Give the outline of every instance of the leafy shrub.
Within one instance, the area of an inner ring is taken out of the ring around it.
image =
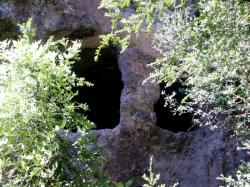
[[[222,128],[234,129],[235,134],[243,143],[246,147],[246,149],[250,149],[249,143],[250,113],[250,52],[250,31],[249,27],[250,21],[250,4],[248,1],[222,0],[212,0],[208,1],[202,0],[198,2],[199,17],[190,17],[190,7],[185,6],[179,7],[162,18],[155,36],[155,42],[156,48],[162,52],[162,56],[152,65],[156,71],[150,76],[160,82],[164,82],[168,87],[176,81],[181,81],[183,85],[188,88],[187,95],[179,106],[173,96],[175,93],[166,97],[166,102],[176,111],[183,112],[192,111],[196,117],[195,122],[199,124]],[[229,177],[220,177],[229,186],[249,186],[249,163],[244,163],[236,172],[236,179]]]
[[[131,33],[139,33],[139,31],[147,31],[153,24],[158,25],[154,38],[155,47],[162,53],[162,57],[157,60],[152,66],[155,67],[155,71],[150,78],[153,78],[159,82],[165,82],[167,87],[177,81],[181,81],[185,87],[190,88],[186,90],[187,96],[183,99],[181,107],[177,105],[172,96],[166,99],[173,108],[182,112],[195,110],[195,114],[200,117],[196,119],[205,119],[209,124],[223,120],[217,120],[218,114],[223,114],[238,130],[238,132],[247,127],[250,119],[249,114],[249,95],[250,91],[249,82],[249,36],[250,6],[248,1],[236,0],[222,1],[224,0],[201,0],[194,4],[184,0],[178,2],[170,0],[128,0],[124,1],[102,0],[100,7],[107,11],[107,15],[112,18],[112,33],[101,37],[103,41],[102,45],[109,45],[110,41],[121,45],[126,49]],[[130,14],[124,15],[125,10]],[[200,16],[194,18],[195,13]]]
[[[165,186],[167,185],[163,184],[158,185],[158,183],[160,179],[160,174],[154,174],[153,169],[153,165],[152,167],[153,161],[153,157],[152,155],[150,159],[148,171],[149,175],[144,174],[142,177],[143,177],[143,178],[146,182],[147,183],[142,186],[145,187],[167,187]],[[179,186],[178,185],[178,183],[177,183],[172,186],[173,187]]]
[[[222,125],[232,124],[238,134],[243,138],[249,133],[250,113],[250,70],[250,56],[249,52],[250,40],[249,20],[250,3],[231,0],[227,1],[215,0],[205,1],[201,0],[198,5],[199,13],[199,17],[190,18],[189,7],[179,7],[170,15],[163,17],[161,24],[161,28],[156,33],[156,38],[157,48],[162,49],[162,56],[155,64],[155,73],[151,76],[160,81],[164,81],[168,87],[177,80],[181,80],[183,85],[189,88],[187,91],[187,97],[183,99],[182,104],[178,109],[180,111],[193,111],[200,119],[199,124],[203,118],[207,124],[215,124],[224,120],[218,116],[222,116],[228,120]],[[167,101],[176,102],[171,98]]]
[[[125,0],[121,1],[113,0],[102,0],[100,4],[99,8],[105,9],[106,15],[111,18],[111,33],[100,36],[101,44],[97,50],[95,60],[97,60],[100,53],[101,49],[112,44],[121,47],[121,51],[123,51],[128,47],[131,37],[131,33],[138,35],[140,31],[142,32],[149,33],[152,26],[156,19],[160,17],[164,9],[165,8],[172,4],[172,0]]]
[[[218,179],[225,181],[227,187],[248,187],[250,184],[250,163],[244,163],[237,169],[236,174],[236,179],[231,176],[227,177],[222,176]]]
[[[182,83],[186,90],[186,96],[180,104],[175,100],[174,93],[170,95],[166,96],[166,103],[172,108],[174,112],[191,112],[195,114],[194,122],[212,127],[233,129],[238,138],[242,140],[244,145],[249,149],[249,140],[250,106],[250,42],[250,2],[246,0],[200,0],[195,4],[191,4],[186,0],[178,1],[180,2],[169,0],[164,1],[158,0],[151,0],[147,1],[141,0],[115,1],[111,0],[102,0],[103,4],[100,6],[108,9],[108,14],[113,20],[112,34],[104,38],[104,45],[107,45],[110,37],[116,37],[116,41],[122,41],[123,48],[127,47],[129,36],[133,32],[145,31],[148,27],[143,24],[147,23],[150,27],[153,23],[159,27],[156,29],[154,45],[161,53],[161,57],[151,66],[156,69],[149,78],[166,84],[166,87],[170,86],[177,81]],[[243,173],[240,167],[239,173],[249,175],[249,163]],[[133,10],[124,18],[122,13],[129,8]],[[248,179],[245,177],[236,177],[240,180]],[[125,38],[121,34],[128,33]],[[145,17],[144,12],[149,12]],[[121,19],[122,24],[118,24]],[[245,184],[250,184],[247,180]]]
[[[103,160],[98,151],[96,151],[89,146],[93,138],[79,138],[77,142],[72,147],[67,139],[60,134],[69,134],[71,129],[78,129],[81,133],[85,133],[94,126],[82,113],[88,109],[87,105],[74,102],[71,100],[78,94],[71,89],[80,86],[88,86],[92,85],[82,78],[77,78],[71,69],[74,60],[78,59],[78,54],[81,43],[75,42],[71,43],[64,39],[57,41],[50,39],[44,44],[40,41],[34,41],[34,30],[31,26],[31,20],[26,25],[22,26],[23,36],[17,41],[6,41],[0,42],[0,153],[0,186],[105,186],[107,181],[103,176],[102,166]]]

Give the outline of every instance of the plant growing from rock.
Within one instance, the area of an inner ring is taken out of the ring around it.
[[[155,39],[156,48],[162,52],[162,57],[157,60],[153,66],[155,70],[151,77],[155,78],[158,82],[165,82],[167,87],[177,81],[181,81],[183,85],[188,88],[186,91],[187,95],[179,106],[174,98],[174,94],[166,96],[166,103],[172,107],[174,111],[183,112],[189,111],[193,112],[196,117],[194,122],[200,125],[208,125],[211,127],[233,129],[235,135],[244,144],[246,149],[250,149],[248,142],[249,142],[250,114],[250,56],[249,52],[250,48],[250,32],[249,28],[250,20],[249,14],[250,10],[250,3],[246,1],[239,1],[231,0],[227,1],[215,0],[205,1],[201,0],[197,5],[198,13],[198,17],[190,17],[190,7],[178,7],[167,15],[163,17],[158,30],[155,35]],[[223,177],[221,178],[230,185],[237,186],[245,186],[241,184],[249,184],[249,164],[245,163],[238,170],[236,176],[236,180],[231,177],[227,178]]]
[[[142,177],[146,182],[147,183],[142,186],[145,187],[166,187],[166,185],[164,184],[160,184],[158,185],[160,178],[160,174],[154,174],[153,169],[153,156],[151,156],[150,159],[148,171],[148,175],[144,174]],[[179,186],[178,185],[178,183],[177,183],[172,186],[173,187]]]
[[[104,173],[102,169],[103,164],[103,160],[98,151],[89,146],[93,138],[79,137],[78,141],[72,145],[59,131],[69,135],[71,129],[76,129],[84,135],[94,126],[86,117],[83,113],[88,109],[87,104],[81,104],[71,101],[78,93],[72,91],[74,87],[81,86],[90,86],[91,84],[82,78],[77,78],[71,69],[74,60],[78,59],[78,54],[81,43],[75,42],[70,42],[64,39],[57,41],[50,39],[43,44],[41,41],[34,41],[34,30],[31,26],[31,21],[22,26],[23,36],[17,41],[12,40],[0,42],[0,153],[0,186],[108,186],[108,180],[104,177]]]
[[[250,6],[249,2],[210,0],[212,1],[201,1],[198,5],[199,13],[198,17],[190,17],[188,7],[178,8],[173,12],[165,16],[160,23],[161,27],[156,33],[156,37],[157,48],[161,50],[163,56],[155,64],[155,73],[151,76],[161,82],[165,82],[168,87],[177,80],[181,80],[183,85],[187,87],[187,97],[183,100],[179,110],[191,110],[195,112],[200,119],[204,118],[207,123],[219,122],[220,119],[216,121],[217,114],[223,114],[227,120],[227,124],[231,124],[238,130],[235,132],[245,131],[247,134],[249,129],[250,110],[249,101],[250,103],[249,70],[250,69],[249,62],[250,57],[249,54],[250,39],[249,28],[249,12]],[[168,97],[168,101],[174,103],[174,100]],[[158,68],[160,64],[161,68]]]
[[[123,51],[128,47],[131,37],[131,32],[137,35],[141,32],[149,33],[153,24],[154,24],[155,20],[159,18],[162,14],[164,9],[171,5],[172,0],[125,0],[121,1],[113,0],[102,0],[100,4],[99,8],[105,9],[106,15],[111,18],[111,33],[100,36],[101,44],[96,51],[95,61],[100,54],[101,49],[112,44],[121,47],[121,51]]]
[[[237,169],[236,174],[236,178],[231,177],[233,176],[226,177],[222,175],[219,179],[225,182],[227,187],[232,187],[230,186],[237,187],[248,187],[250,184],[250,163],[245,163],[245,162]]]
[[[127,46],[131,32],[137,33],[147,30],[148,26],[155,25],[159,26],[155,34],[155,46],[161,53],[161,57],[151,66],[155,68],[155,72],[149,77],[159,82],[164,82],[167,87],[179,80],[187,89],[185,91],[187,95],[179,105],[174,98],[175,93],[166,96],[166,103],[172,108],[174,112],[192,112],[196,117],[193,121],[201,125],[207,125],[220,128],[233,129],[234,134],[250,149],[249,144],[245,144],[249,141],[250,107],[250,43],[250,32],[249,28],[250,20],[250,5],[249,1],[243,0],[230,0],[226,1],[220,0],[201,0],[195,4],[191,4],[187,1],[179,1],[182,3],[176,4],[177,1],[137,0],[129,0],[124,2],[108,0],[103,0],[101,6],[108,10],[108,14],[112,19],[112,33],[104,38],[104,45],[108,45],[112,38],[115,38],[115,43],[122,45],[123,50]],[[130,13],[123,17],[124,10],[131,10]],[[248,179],[245,177],[237,177],[238,181]],[[249,176],[249,168],[243,173]],[[240,168],[239,173],[243,174],[242,170]],[[149,12],[145,17],[144,12]],[[122,35],[124,32],[129,34]],[[118,24],[121,19],[121,24]]]

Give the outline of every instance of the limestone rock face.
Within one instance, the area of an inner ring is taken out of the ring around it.
[[[155,173],[161,173],[161,183],[168,184],[179,182],[181,187],[217,187],[222,184],[216,178],[221,174],[230,174],[239,164],[241,159],[245,160],[249,160],[249,155],[242,150],[237,150],[234,141],[228,132],[221,130],[211,130],[207,128],[198,128],[191,132],[184,132],[174,133],[157,127],[154,106],[160,95],[160,89],[158,84],[144,81],[148,77],[151,70],[147,65],[152,62],[157,54],[152,48],[150,38],[142,34],[138,40],[134,39],[131,41],[130,48],[123,53],[119,55],[119,67],[122,74],[122,78],[124,85],[121,97],[120,114],[120,122],[116,128],[112,129],[106,129],[93,131],[97,136],[97,144],[103,151],[107,159],[107,168],[111,179],[118,181],[126,181],[130,179],[134,179],[134,186],[141,186],[143,182],[141,176],[147,169],[150,155],[154,156],[153,163]],[[70,37],[74,39],[82,39],[84,47],[95,48],[99,45],[98,35],[110,32],[110,21],[98,7],[100,0],[0,0],[0,32],[3,27],[3,23],[7,20],[10,25],[15,25],[15,23],[24,21],[29,17],[33,18],[38,34],[38,38],[46,38],[51,35],[53,35],[58,38],[63,37]],[[8,32],[8,27],[2,32]]]

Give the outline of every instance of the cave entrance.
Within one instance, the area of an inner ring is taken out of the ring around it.
[[[186,132],[191,131],[195,128],[192,122],[192,117],[194,116],[190,113],[187,113],[179,115],[179,114],[174,115],[170,108],[168,106],[164,107],[165,101],[164,96],[162,93],[158,101],[155,106],[155,110],[157,118],[157,126],[162,127],[160,128],[166,129],[173,132]],[[170,94],[174,91],[176,93],[175,98],[179,103],[185,96],[185,89],[180,83],[176,82],[171,87],[167,88],[162,84],[160,84],[161,93],[164,91],[166,94]]]
[[[120,112],[120,98],[121,92],[123,88],[123,83],[121,79],[121,73],[118,66],[117,55],[115,48],[108,48],[102,49],[98,62],[94,62],[95,50],[97,49],[90,49],[86,48],[81,51],[80,55],[81,61],[76,62],[73,69],[77,76],[83,77],[88,81],[95,85],[92,87],[83,87],[79,88],[79,94],[76,98],[77,101],[81,103],[87,103],[90,109],[87,113],[88,119],[96,124],[96,129],[109,129],[113,128],[119,124]]]

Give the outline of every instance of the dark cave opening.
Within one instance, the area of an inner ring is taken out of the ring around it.
[[[165,102],[164,96],[165,95],[161,94],[159,99],[155,106],[155,110],[157,118],[157,126],[166,129],[175,133],[178,132],[186,132],[194,130],[196,127],[193,125],[192,120],[193,115],[191,113],[179,114],[174,115],[174,114],[169,107],[170,106],[164,106]],[[171,86],[167,88],[162,84],[160,84],[161,92],[162,94],[163,90],[166,94],[170,94],[174,91],[176,94],[174,98],[179,102],[185,97],[185,89],[178,81]]]
[[[121,73],[118,66],[117,56],[115,48],[109,47],[111,48],[106,48],[101,51],[101,54],[97,62],[94,61],[95,49],[86,48],[81,51],[80,56],[81,60],[75,63],[73,69],[77,76],[83,77],[88,81],[95,85],[92,87],[84,87],[78,88],[79,93],[75,100],[81,103],[87,103],[90,110],[86,113],[89,120],[95,123],[97,129],[111,129],[119,124],[120,112],[120,98],[121,92],[123,88],[123,83],[121,79]]]

